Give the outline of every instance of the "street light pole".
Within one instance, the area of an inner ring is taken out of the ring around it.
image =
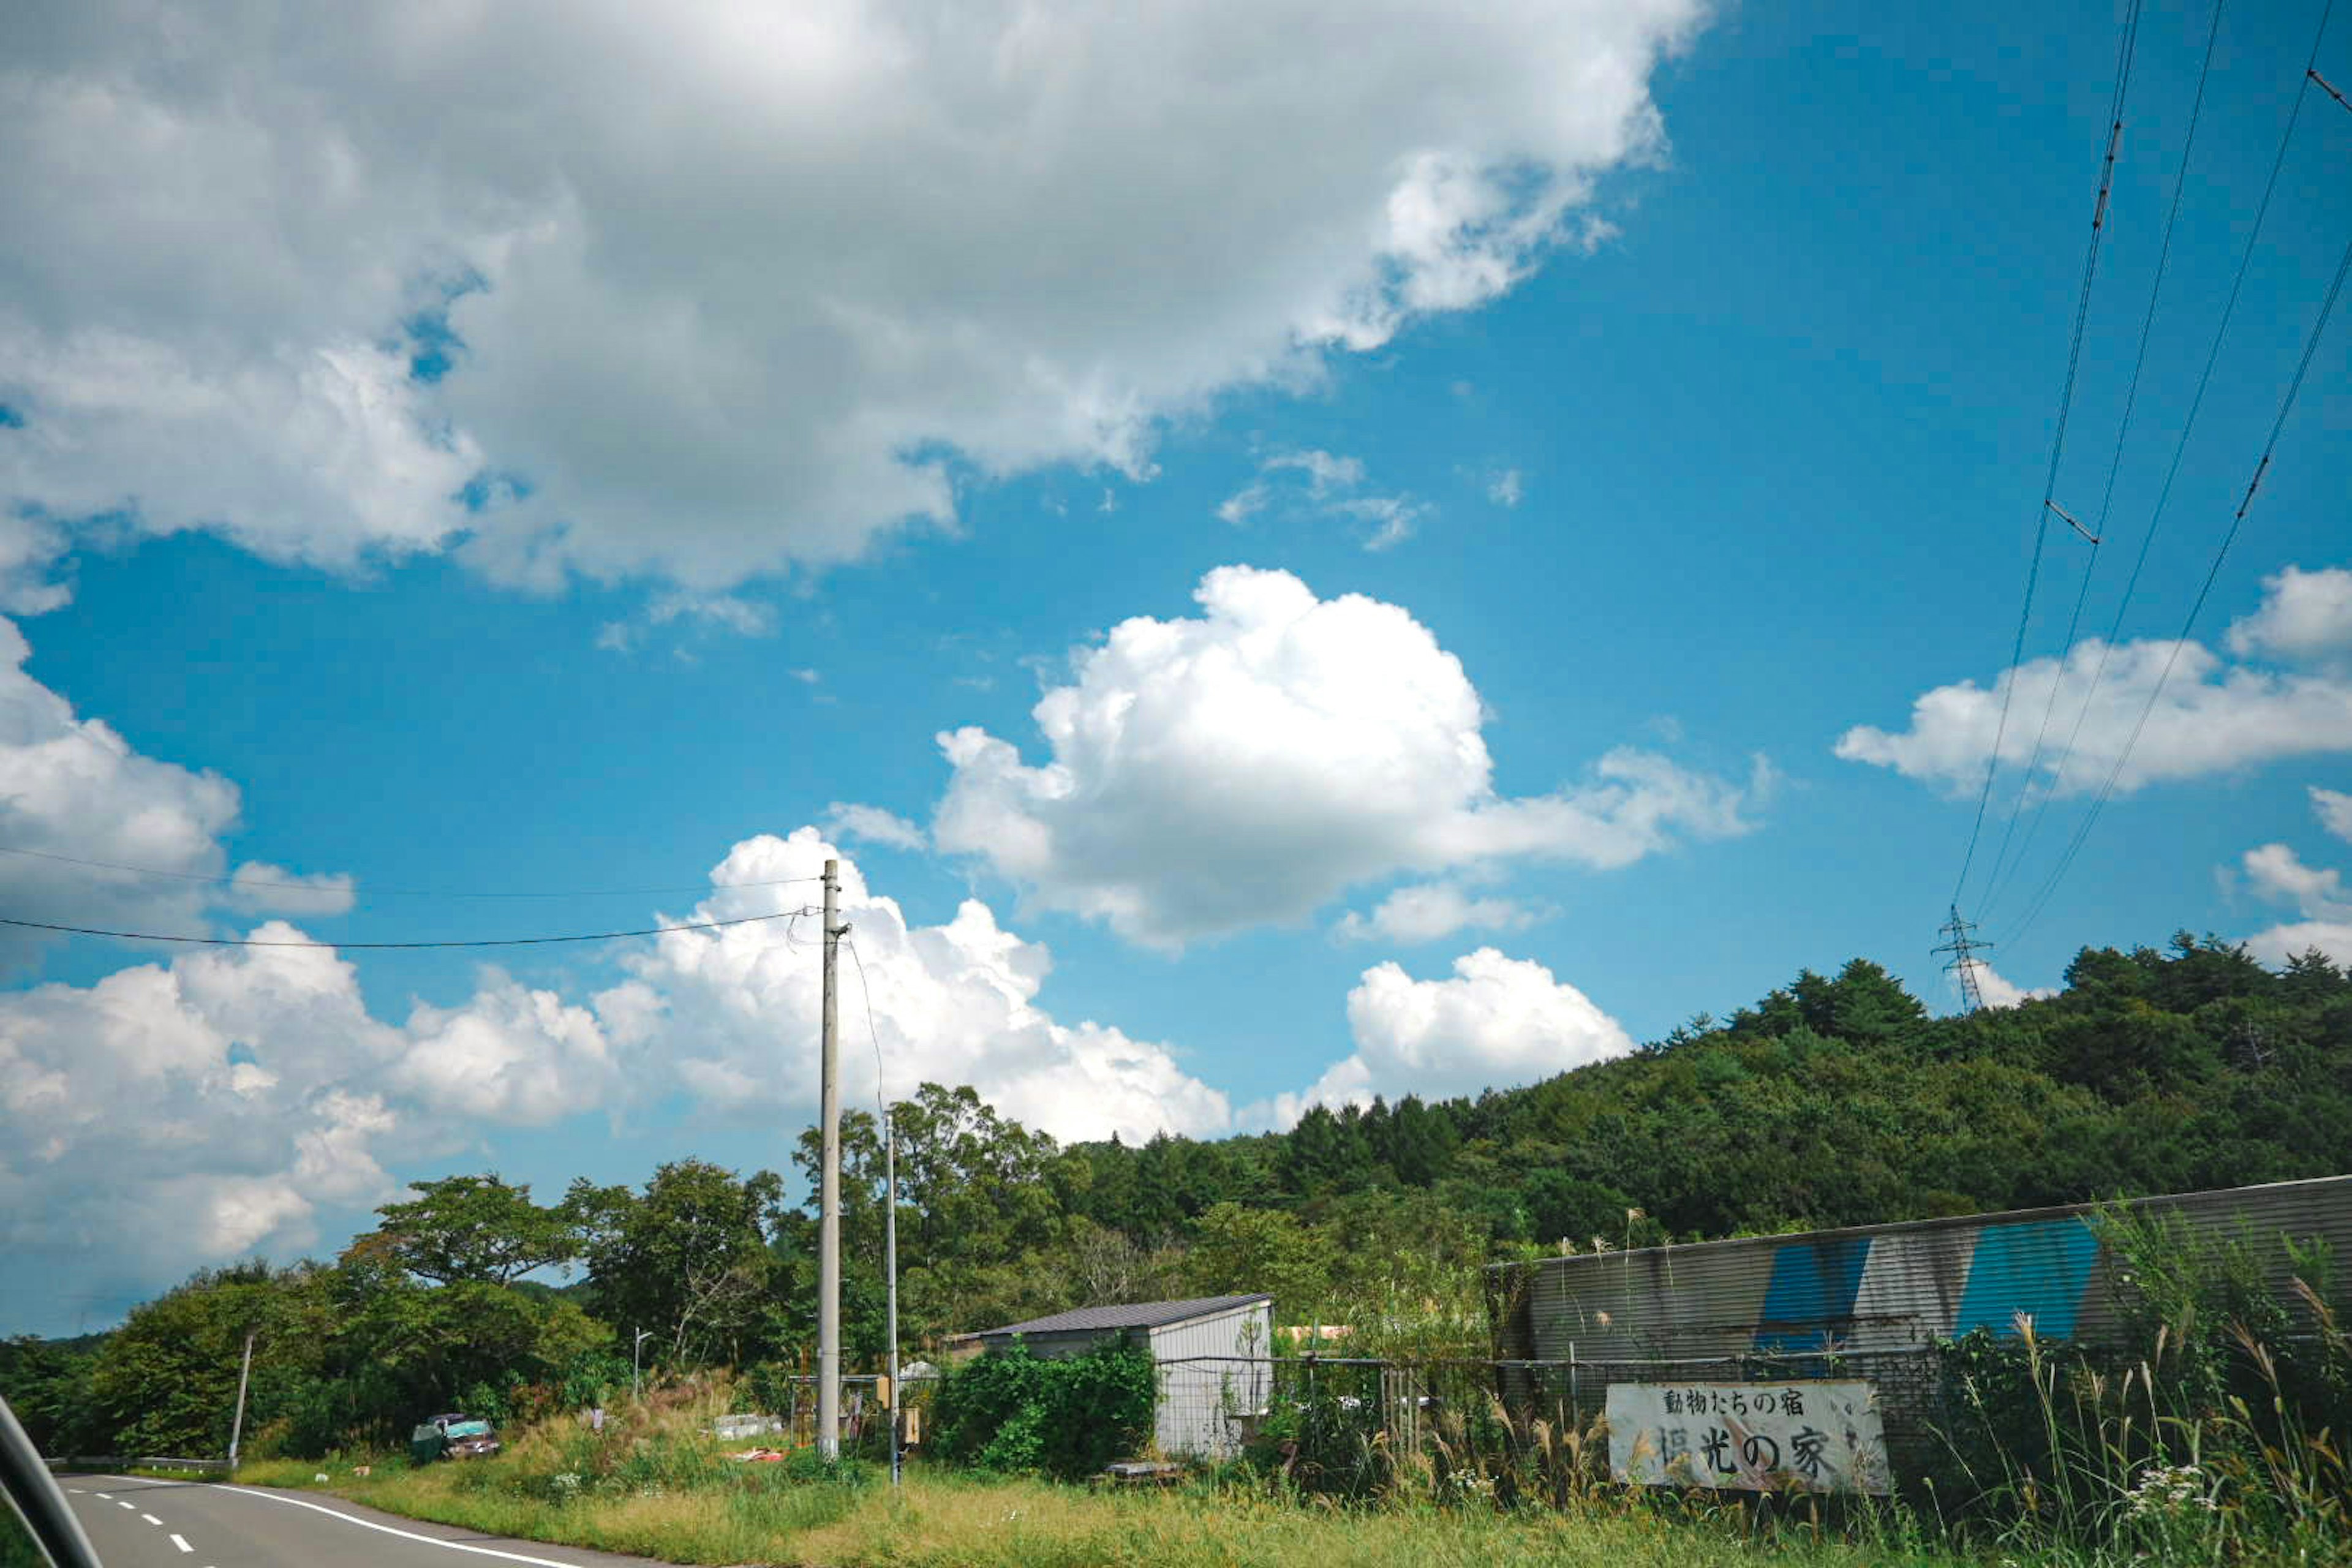
[[[633,1404],[640,1399],[639,1357],[642,1342],[646,1338],[653,1337],[653,1331],[640,1329],[635,1330],[632,1355],[632,1391]]]

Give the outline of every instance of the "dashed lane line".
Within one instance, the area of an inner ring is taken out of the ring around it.
[[[162,1521],[156,1516],[142,1512],[141,1517],[152,1525],[161,1527]]]
[[[184,1553],[192,1553],[194,1549],[191,1544],[182,1536],[176,1533],[172,1533],[169,1538],[179,1551]]]

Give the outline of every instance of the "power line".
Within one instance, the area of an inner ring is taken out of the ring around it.
[[[2022,771],[2016,802],[2011,810],[1979,913],[1995,908],[2031,847],[2079,731],[2079,721],[2053,772],[2053,789],[2042,793],[2015,861],[2008,861],[2008,850],[2041,757],[2064,673],[2099,558],[2152,334],[2152,328],[2172,247],[2218,39],[2224,0],[2214,0],[2200,69],[2184,139],[2182,153],[2137,342],[2134,364],[2095,523],[2086,533],[2092,546],[2060,647],[2058,661],[2032,751]]]
[[[264,940],[129,931],[67,925],[0,916],[0,926],[142,942],[208,946],[359,951],[488,948],[604,942],[688,931],[712,930],[806,916],[814,911],[806,907],[766,914],[625,931],[510,938],[388,942],[333,942]]]
[[[390,889],[367,885],[363,889],[369,897],[474,899],[583,899],[604,897],[647,897],[814,883],[821,878],[801,877],[769,880],[645,888],[580,890],[503,890],[487,891]],[[290,890],[319,894],[332,889],[310,881],[278,880],[185,872],[80,858],[9,846],[0,846],[0,855],[8,855],[148,877],[194,883]]]
[[[2078,371],[2111,186],[2113,169],[2123,124],[2122,116],[2135,55],[2141,0],[2133,0],[2119,39],[2116,79],[2109,110],[2110,130],[2101,168],[2101,174],[2043,492],[2037,502],[2034,543],[2010,666],[2011,678],[2003,684],[1999,721],[1960,872],[1952,893],[1955,906],[1965,888],[1980,837],[1998,765],[2015,685],[2014,671],[2022,658],[2043,552]]]
[[[2157,681],[2098,795],[2095,798],[2064,854],[2009,938],[2012,942],[2032,923],[2066,872],[2109,798],[2175,667],[2272,462],[2277,442],[2294,405],[2352,265],[2352,241],[2347,241],[2258,463]]]

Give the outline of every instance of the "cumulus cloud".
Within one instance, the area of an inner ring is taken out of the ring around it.
[[[2005,673],[1990,689],[1968,680],[1935,689],[1916,700],[1908,729],[1894,732],[1865,725],[1849,729],[1835,745],[1840,758],[1883,766],[1962,795],[1977,789],[1998,731],[2003,768],[2021,768],[2032,753],[2042,714],[2055,692],[2054,716],[2030,784],[2064,797],[2097,791],[2116,765],[2177,647],[2169,641],[2139,641],[2107,647],[2098,639],[2084,639],[2063,658],[2037,658]],[[2325,670],[2278,670],[2232,664],[2194,641],[2179,645],[2177,661],[2116,781],[2118,793],[2131,793],[2149,784],[2228,772],[2290,757],[2352,750],[2352,678]],[[2011,722],[2000,729],[2003,689],[2010,690]],[[2080,731],[2071,752],[2063,744],[2081,714]]]
[[[1519,469],[1508,468],[1495,474],[1488,480],[1486,491],[1489,500],[1507,508],[1516,508],[1523,498],[1524,492],[1523,478]]]
[[[2309,793],[2316,814],[2327,830],[2336,837],[2352,843],[2352,795],[2313,786]]]
[[[1466,929],[1513,930],[1524,928],[1539,918],[1538,911],[1513,899],[1473,896],[1456,883],[1440,882],[1402,887],[1391,893],[1367,916],[1349,910],[1337,924],[1334,933],[1343,941],[1382,940],[1404,943],[1421,943],[1439,940]]]
[[[2275,966],[2315,948],[2339,963],[2352,964],[2352,896],[2347,896],[2342,870],[2310,867],[2285,843],[2271,843],[2245,852],[2241,864],[2247,888],[2263,901],[2292,907],[2299,918],[2273,925],[2246,939],[2249,949],[2258,957]],[[2315,787],[2309,791],[2315,814],[2330,833],[2352,841],[2352,796]]]
[[[1116,1027],[1090,1021],[1063,1025],[1036,1005],[1052,962],[1046,949],[1002,928],[986,904],[967,899],[945,925],[911,925],[895,900],[871,891],[856,865],[810,826],[782,838],[765,836],[740,842],[712,873],[715,885],[814,876],[827,858],[841,858],[840,916],[852,929],[841,961],[844,1103],[873,1104],[877,1068],[887,1095],[905,1098],[923,1080],[971,1084],[1003,1113],[1064,1138],[1223,1132],[1232,1121],[1226,1096],[1185,1073],[1168,1047],[1133,1039]],[[631,964],[632,979],[595,998],[596,1010],[616,1042],[670,1073],[691,1093],[719,1110],[806,1111],[815,1079],[822,987],[812,921],[795,944],[780,941],[769,924],[667,933]],[[774,910],[772,893],[721,886],[695,912],[695,920],[724,920]]]
[[[1748,830],[1744,810],[1768,775],[1740,785],[1633,749],[1611,751],[1580,781],[1538,797],[1503,797],[1494,790],[1481,702],[1457,659],[1403,609],[1354,594],[1323,601],[1288,573],[1225,566],[1202,579],[1198,619],[1131,618],[1076,658],[1074,683],[1051,689],[1032,710],[1051,755],[1033,767],[1009,742],[970,727],[940,737],[954,775],[935,816],[934,842],[945,851],[981,856],[1042,905],[1103,921],[1129,940],[1163,948],[1263,923],[1301,921],[1351,886],[1402,872],[1434,872],[1529,857],[1606,868],[1624,866],[1690,837],[1719,837]]]
[[[49,984],[0,996],[0,1249],[69,1271],[85,1283],[121,1282],[145,1291],[190,1269],[260,1250],[282,1258],[319,1244],[325,1216],[369,1208],[397,1190],[383,1163],[389,1155],[446,1146],[449,1120],[534,1124],[610,1097],[614,1086],[599,1026],[583,1011],[488,971],[478,994],[460,1008],[417,1007],[404,1028],[381,1023],[367,1012],[352,966],[330,950],[253,947],[202,951],[121,970],[88,986]],[[262,942],[304,942],[299,928],[270,921],[248,933]]]
[[[229,882],[229,900],[233,906],[247,912],[331,915],[349,912],[356,899],[356,880],[347,873],[300,875],[267,862],[248,861],[238,865]]]
[[[2059,994],[2055,988],[2024,988],[1998,973],[1990,963],[1979,959],[1971,959],[1969,963],[1981,1001],[1988,1008],[2004,1008],[2015,1006],[2027,1000],[2046,999]],[[1956,997],[1959,994],[1959,977],[1955,972],[1950,980],[1951,991]]]
[[[1355,1051],[1332,1066],[1303,1094],[1278,1096],[1270,1107],[1252,1108],[1279,1126],[1290,1126],[1311,1105],[1368,1104],[1377,1094],[1393,1100],[1410,1092],[1431,1100],[1528,1082],[1630,1052],[1633,1044],[1622,1026],[1574,985],[1559,981],[1547,966],[1484,947],[1454,960],[1451,978],[1415,981],[1397,963],[1386,963],[1366,971],[1347,1001]]]
[[[928,837],[920,826],[883,808],[863,804],[834,802],[827,809],[826,825],[837,835],[898,848],[920,851],[928,847]]]
[[[215,527],[272,556],[328,563],[444,546],[463,532],[477,565],[519,583],[653,570],[703,592],[781,565],[844,560],[908,519],[951,526],[958,511],[948,454],[988,476],[1069,462],[1147,478],[1156,423],[1233,386],[1310,381],[1327,352],[1375,349],[1416,318],[1474,308],[1510,289],[1558,249],[1598,242],[1595,181],[1664,151],[1650,73],[1702,23],[1697,0],[1519,0],[1474,8],[1412,3],[1363,18],[1309,0],[1045,8],[1014,0],[755,8],[697,0],[652,11],[610,0],[310,14],[272,5],[36,5],[14,23],[0,94],[0,276],[7,279],[0,321],[0,495],[58,518],[125,511],[148,531]]]
[[[2264,599],[2256,613],[2234,624],[2227,636],[2230,650],[2242,658],[2264,655],[2294,663],[2327,663],[2352,657],[2352,571],[2338,567],[2306,571],[2292,564],[2264,580]]]
[[[209,772],[195,772],[142,755],[105,721],[78,717],[67,700],[24,671],[30,647],[14,623],[0,619],[0,899],[19,918],[62,925],[191,930],[212,890],[203,879],[220,876],[225,859],[218,839],[237,819],[239,795],[235,784]],[[0,939],[0,964],[21,965],[37,950],[38,938],[13,928]],[[165,875],[142,875],[61,858],[151,868]]]

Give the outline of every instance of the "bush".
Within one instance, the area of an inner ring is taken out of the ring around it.
[[[1017,1339],[1008,1350],[993,1352],[947,1372],[937,1394],[935,1449],[944,1458],[996,1471],[1040,1471],[1067,1479],[1090,1475],[1138,1447],[1150,1432],[1157,1401],[1157,1373],[1150,1352],[1131,1345],[1108,1342],[1074,1359],[1039,1360]]]

